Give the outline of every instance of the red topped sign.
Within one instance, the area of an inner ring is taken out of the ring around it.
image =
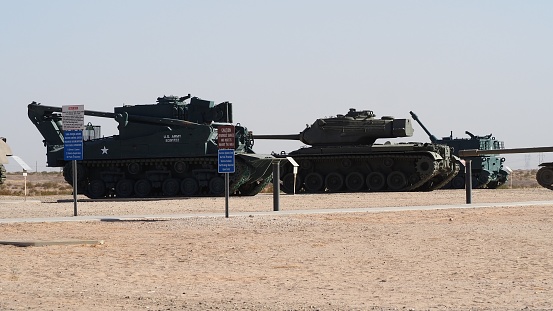
[[[235,127],[232,125],[226,125],[222,126],[218,126],[218,148],[221,149],[235,149]]]

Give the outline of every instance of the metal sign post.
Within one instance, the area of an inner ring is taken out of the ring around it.
[[[224,173],[225,177],[225,217],[228,218],[229,216],[229,195],[230,197],[229,188],[229,174],[235,172],[235,129],[233,125],[218,126],[218,173]]]
[[[24,201],[26,201],[27,195],[27,173],[24,169],[23,173],[24,179]]]
[[[296,181],[299,164],[291,157],[286,157],[286,158],[293,166],[293,174],[294,178],[293,187],[293,194],[295,194],[296,188]]]
[[[74,216],[78,216],[77,205],[77,160],[83,160],[83,141],[84,119],[84,105],[67,105],[62,107],[62,119],[64,139],[64,160],[69,161],[73,161],[72,166],[73,188],[74,210]]]

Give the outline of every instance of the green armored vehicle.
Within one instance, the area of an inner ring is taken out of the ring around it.
[[[5,179],[6,179],[6,170],[3,164],[7,164],[8,162],[7,156],[11,156],[12,154],[11,148],[9,146],[6,142],[6,138],[2,137],[0,137],[0,184],[3,184]]]
[[[458,171],[457,158],[453,155],[450,147],[443,145],[424,143],[394,143],[374,144],[377,139],[386,138],[411,137],[414,131],[410,119],[396,119],[392,117],[375,118],[375,114],[369,110],[358,111],[351,108],[347,114],[328,118],[320,118],[298,134],[286,135],[254,135],[255,139],[278,139],[298,140],[309,146],[287,153],[273,154],[277,157],[291,157],[300,164],[294,187],[294,177],[292,164],[288,162],[283,163],[280,176],[281,188],[286,193],[353,192],[374,191],[408,191],[433,190],[441,187],[450,181]]]
[[[547,162],[539,164],[540,168],[537,173],[536,175],[536,179],[539,184],[543,187],[548,189],[553,190],[553,162]]]
[[[217,142],[219,126],[232,124],[232,103],[224,102],[216,105],[212,102],[188,95],[184,97],[164,96],[157,99],[157,103],[144,105],[126,105],[114,108],[114,112],[102,112],[85,110],[84,115],[116,119],[119,134],[107,137],[100,137],[100,127],[88,123],[83,132],[83,160],[77,164],[78,192],[92,198],[117,197],[131,197],[222,196],[225,191],[223,174],[218,173],[218,147]],[[252,150],[253,142],[252,133],[238,123],[235,127],[235,173],[230,175],[230,193],[236,195],[255,195],[271,180],[272,174],[271,165],[273,157],[269,155],[257,155]],[[28,107],[28,116],[43,136],[47,152],[47,163],[49,167],[63,167],[64,177],[68,183],[73,184],[73,169],[70,161],[64,160],[64,140],[61,107],[46,106],[33,102]]]
[[[472,162],[472,188],[485,188],[494,189],[507,182],[511,169],[504,165],[505,158],[495,155],[479,155],[481,156],[471,158]],[[432,143],[444,144],[452,147],[455,155],[459,155],[459,150],[473,149],[482,150],[487,150],[504,149],[504,142],[496,140],[491,134],[483,136],[474,135],[468,131],[465,132],[470,138],[453,138],[452,134],[448,137],[437,138],[429,132],[419,119],[415,113],[411,111],[410,113],[414,120],[418,122],[421,127],[428,135]],[[460,161],[460,171],[445,188],[461,189],[465,188],[465,165]]]

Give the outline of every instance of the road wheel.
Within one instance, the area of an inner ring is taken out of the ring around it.
[[[379,191],[383,189],[386,184],[386,178],[383,173],[377,172],[372,172],[367,176],[366,183],[370,191]]]
[[[324,181],[322,175],[318,173],[314,172],[308,174],[305,178],[304,185],[307,192],[311,193],[315,193],[321,191],[323,187],[324,183]]]
[[[359,172],[350,172],[346,177],[345,183],[347,188],[349,192],[356,192],[361,191],[364,185],[364,179],[363,175]]]
[[[344,184],[344,179],[340,173],[333,172],[333,173],[328,174],[325,179],[325,185],[329,192],[337,192],[341,190]]]
[[[224,178],[220,177],[221,176],[217,176],[213,178],[212,178],[209,183],[209,190],[211,194],[218,196],[223,195],[225,192],[225,183]]]
[[[131,196],[134,190],[134,185],[132,180],[128,179],[123,179],[118,181],[115,187],[115,190],[117,197],[126,198]]]
[[[164,181],[162,185],[162,191],[165,196],[172,197],[178,195],[178,194],[180,190],[180,184],[178,179],[173,178],[169,178],[165,180]]]
[[[88,197],[95,199],[101,198],[105,196],[106,190],[105,185],[103,181],[98,179],[96,179],[89,182],[86,193],[87,193]]]
[[[146,179],[140,179],[135,183],[134,188],[135,194],[139,197],[146,197],[150,194],[151,190],[151,183]]]
[[[181,192],[184,196],[191,196],[195,195],[198,191],[199,187],[198,183],[196,179],[192,177],[188,177],[183,179],[180,186]]]
[[[394,191],[398,191],[406,187],[407,183],[407,179],[404,173],[403,173],[399,171],[393,171],[388,175],[387,180],[388,189]]]
[[[294,174],[292,173],[287,173],[282,179],[281,190],[288,194],[291,194],[298,193],[301,187],[301,179],[299,175],[296,175],[295,189],[295,193],[294,190]]]

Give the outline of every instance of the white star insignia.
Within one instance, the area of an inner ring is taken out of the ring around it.
[[[102,150],[101,148],[102,154],[108,154],[108,150],[110,150],[104,146]]]

